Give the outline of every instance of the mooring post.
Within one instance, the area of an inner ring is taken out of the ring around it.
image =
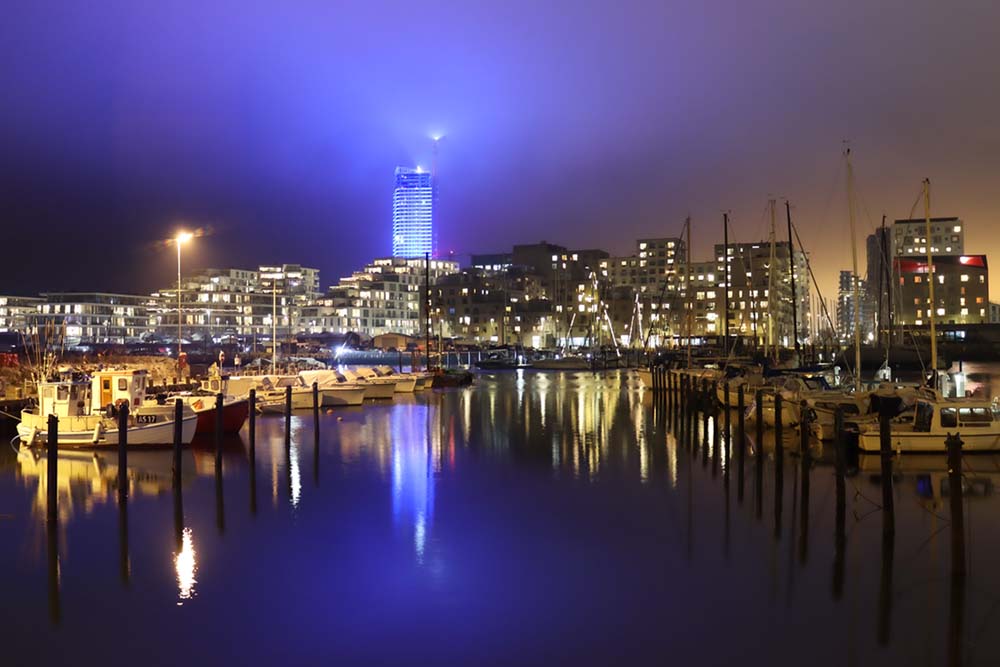
[[[801,400],[799,408],[800,412],[799,427],[800,434],[799,451],[800,455],[804,456],[807,452],[809,447],[809,442],[811,423],[811,419],[808,405],[806,400]]]
[[[290,445],[291,435],[291,425],[292,403],[292,386],[287,386],[285,394],[285,441],[286,447]]]
[[[46,445],[47,457],[47,520],[51,523],[56,522],[58,517],[57,501],[58,497],[58,417],[51,413],[48,418],[48,429]]]
[[[221,464],[223,444],[224,422],[224,395],[219,392],[216,396],[214,435],[215,443],[216,460],[217,464]]]
[[[966,556],[965,551],[962,476],[962,449],[963,442],[958,433],[948,435],[946,442],[950,495],[951,529],[952,576],[962,577],[966,576]]]
[[[780,391],[776,391],[774,399],[775,441],[775,456],[783,455],[783,425],[782,421],[783,401]]]
[[[708,397],[709,386],[707,378],[702,378],[701,385],[701,391],[699,397],[699,402],[702,418],[702,434],[703,456],[703,464],[707,464],[709,457],[709,448],[708,429],[709,413],[707,395]]]
[[[249,395],[248,399],[249,403],[248,413],[249,423],[248,427],[249,431],[249,441],[250,461],[252,465],[255,460],[255,445],[256,423],[256,389],[249,389]]]
[[[888,410],[881,410],[879,416],[880,438],[880,463],[882,494],[883,534],[894,534],[894,513],[892,467],[891,432],[891,417]]]
[[[183,400],[178,397],[175,401],[173,437],[173,484],[175,489],[179,489],[181,485],[181,451],[183,436]]]
[[[120,408],[118,414],[118,495],[120,503],[127,501],[128,491],[127,456],[129,418],[129,407],[127,403],[123,403]]]

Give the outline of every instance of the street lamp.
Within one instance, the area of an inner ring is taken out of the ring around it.
[[[175,238],[177,250],[177,294],[178,316],[177,348],[178,370],[180,374],[180,363],[182,348],[182,310],[181,291],[182,287],[181,280],[181,246],[189,241],[193,238],[193,234],[189,232],[179,232]]]

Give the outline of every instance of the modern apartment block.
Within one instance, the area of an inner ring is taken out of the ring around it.
[[[433,175],[419,167],[415,168],[397,167],[395,171],[395,184],[393,192],[392,217],[392,256],[399,258],[421,258],[428,254],[433,258],[436,254],[436,240],[434,227],[436,208],[436,188]]]
[[[931,234],[928,240],[925,219],[903,219],[895,221],[892,230],[893,255],[897,257],[926,256],[930,243],[930,252],[935,255],[962,255],[965,251],[965,226],[960,218],[954,217],[930,218]]]

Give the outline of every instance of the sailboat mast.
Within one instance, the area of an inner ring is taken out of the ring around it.
[[[692,359],[691,343],[692,327],[693,305],[690,300],[691,266],[691,220],[689,215],[685,221],[685,237],[686,241],[685,248],[685,269],[686,275],[685,288],[686,316],[687,356],[687,367],[690,368]]]
[[[724,235],[724,255],[723,259],[724,265],[724,311],[723,334],[725,358],[728,359],[730,350],[729,341],[730,305],[730,291],[729,254],[728,231],[728,213],[723,213]]]
[[[770,250],[768,270],[767,297],[767,315],[768,325],[766,350],[769,349],[773,350],[775,359],[777,356],[777,350],[774,335],[773,300],[773,271],[775,266],[776,258],[775,223],[775,199],[769,199],[770,217],[770,225],[769,238]]]
[[[793,337],[797,363],[801,364],[801,360],[798,323],[798,301],[795,278],[795,266],[794,247],[792,233],[792,224],[790,212],[790,203],[787,199],[785,202],[788,233],[789,257],[789,273],[791,286],[792,308],[793,332]]]
[[[928,264],[928,278],[929,304],[928,312],[931,356],[931,367],[933,373],[937,371],[937,347],[935,317],[936,303],[934,285],[934,268],[931,241],[930,196],[930,181],[928,177],[924,182],[925,231],[925,236]]]
[[[853,170],[849,147],[845,152],[847,171],[848,201],[853,274],[852,275],[853,322],[854,332],[855,360],[855,387],[857,391],[861,392],[861,364],[860,347],[861,343],[860,316],[861,304],[858,277],[858,267],[855,218]]]

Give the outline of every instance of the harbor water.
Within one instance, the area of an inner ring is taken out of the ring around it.
[[[183,451],[180,492],[172,486],[171,451],[130,451],[127,504],[119,501],[115,452],[61,452],[58,470],[58,520],[47,523],[45,455],[2,445],[0,453],[0,569],[4,663],[58,665],[179,664],[520,665],[764,664],[771,665],[1000,665],[1000,498],[1000,455],[964,457],[965,579],[955,578],[946,456],[904,455],[893,462],[894,535],[885,536],[879,458],[850,456],[840,494],[832,447],[812,442],[808,457],[798,454],[798,434],[788,429],[783,453],[777,456],[772,432],[756,443],[750,426],[746,443],[727,439],[699,418],[692,448],[678,442],[670,413],[629,370],[603,373],[513,371],[478,374],[474,386],[397,396],[393,401],[323,412],[316,435],[311,412],[294,415],[288,444],[283,416],[259,417],[253,458],[246,433],[225,440],[219,469],[212,438]],[[971,381],[990,393],[999,374],[994,367],[965,367]]]

